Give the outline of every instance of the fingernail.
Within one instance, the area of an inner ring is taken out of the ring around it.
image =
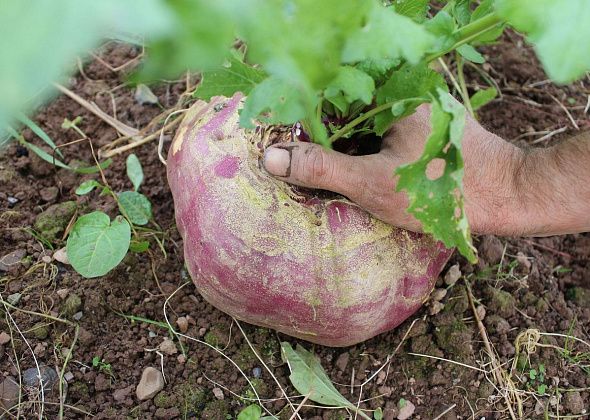
[[[291,157],[289,151],[284,149],[274,147],[270,147],[265,150],[263,162],[264,168],[272,175],[282,177],[287,177],[290,171],[290,163]]]

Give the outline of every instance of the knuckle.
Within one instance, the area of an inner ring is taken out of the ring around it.
[[[301,166],[301,171],[298,171],[298,180],[309,184],[313,186],[317,186],[329,184],[333,177],[334,168],[326,152],[321,147],[312,147],[305,150]]]

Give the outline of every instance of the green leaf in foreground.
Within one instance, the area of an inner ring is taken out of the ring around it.
[[[568,83],[581,76],[590,69],[590,54],[588,54],[588,41],[590,37],[590,2],[585,0],[496,0],[496,9],[500,16],[505,19],[518,30],[526,33],[528,39],[535,47],[536,51],[548,74],[552,79],[560,83]]]
[[[326,87],[325,95],[328,100],[342,96],[347,106],[358,99],[366,104],[371,104],[375,87],[374,80],[366,73],[356,68],[349,66],[343,66],[339,68],[336,78]],[[341,111],[346,112],[338,101],[333,101],[334,105],[338,107]]]
[[[131,154],[127,157],[126,164],[126,170],[128,178],[130,179],[134,187],[134,191],[138,191],[144,179],[144,175],[142,167],[140,162],[138,158],[135,154]]]
[[[487,104],[491,101],[496,98],[498,93],[496,89],[492,87],[486,89],[478,91],[470,98],[470,102],[473,110],[475,111],[479,109]]]
[[[236,92],[240,92],[247,96],[255,86],[266,78],[265,72],[242,62],[233,56],[222,66],[214,70],[203,72],[201,81],[193,96],[208,101],[214,96],[219,95],[227,97],[232,97]]]
[[[485,58],[472,46],[468,44],[465,44],[457,48],[457,52],[464,58],[472,62],[476,63],[481,64],[485,62]]]
[[[409,196],[410,204],[407,210],[421,222],[424,232],[431,233],[448,247],[457,247],[462,254],[472,262],[476,262],[475,250],[471,243],[469,227],[463,206],[463,198],[462,194],[463,162],[460,150],[465,122],[465,108],[442,89],[438,89],[437,97],[433,98],[431,119],[432,125],[432,132],[426,143],[422,156],[415,162],[397,168],[395,173],[399,176],[397,191],[405,190]],[[436,159],[443,159],[445,164],[443,173],[439,178],[431,179],[425,174],[429,163]]]
[[[141,226],[146,224],[152,219],[152,214],[151,203],[144,195],[134,191],[126,191],[119,194],[118,195],[119,208],[124,215],[135,225]]]
[[[131,232],[129,223],[123,217],[118,217],[111,223],[109,216],[102,212],[97,211],[80,217],[75,223],[67,241],[66,250],[68,258],[73,267],[78,273],[87,278],[99,277],[105,274],[118,265],[126,255],[130,244]]]
[[[430,0],[395,0],[391,3],[394,9],[398,14],[408,17],[417,22],[420,23],[424,21],[427,15],[429,8]]]
[[[359,410],[343,396],[339,393],[330,380],[319,362],[315,356],[300,345],[294,350],[288,342],[282,342],[281,345],[283,360],[288,364],[291,374],[289,378],[294,387],[300,394],[308,396],[309,400],[329,406],[338,407],[345,407],[358,412],[358,414],[364,418],[369,418],[366,414]]]

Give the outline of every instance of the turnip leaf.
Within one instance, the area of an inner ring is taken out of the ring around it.
[[[144,179],[144,175],[141,163],[138,158],[135,154],[130,154],[126,160],[126,172],[128,177],[132,183],[135,191],[138,191]]]
[[[460,151],[465,121],[465,108],[440,87],[432,103],[432,132],[426,143],[422,156],[415,162],[397,168],[396,173],[399,177],[397,187],[397,191],[406,190],[410,201],[408,211],[420,221],[425,232],[432,234],[448,247],[457,247],[463,255],[472,262],[476,261],[475,249],[471,243],[469,225],[464,211],[462,191],[463,161]],[[435,159],[444,159],[444,174],[435,179],[430,179],[426,173],[427,165]]]
[[[253,88],[267,77],[265,72],[240,61],[236,58],[232,56],[223,66],[209,71],[203,72],[201,82],[193,95],[204,100],[210,100],[212,96],[220,95],[228,97],[232,97],[236,92],[240,92],[247,96]]]
[[[518,30],[527,34],[527,38],[533,45],[549,76],[554,80],[561,83],[570,82],[581,76],[590,69],[590,54],[588,54],[588,39],[590,39],[590,2],[586,0],[496,0],[496,8],[501,17]]]
[[[494,99],[495,99],[498,93],[496,89],[492,87],[482,90],[475,93],[470,99],[471,104],[474,111],[479,109],[487,104]]]
[[[423,22],[425,20],[427,13],[429,9],[430,0],[396,0],[391,3],[395,11],[400,15],[406,16],[419,23]]]
[[[339,69],[336,77],[327,87],[325,91],[325,97],[329,100],[342,94],[349,104],[359,99],[366,104],[371,104],[375,87],[374,80],[367,74],[360,70],[350,66],[344,66]]]

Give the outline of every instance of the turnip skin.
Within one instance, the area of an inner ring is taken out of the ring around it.
[[[188,111],[171,146],[168,158],[168,178],[174,199],[177,225],[183,239],[186,265],[198,290],[209,303],[240,320],[275,329],[289,335],[327,346],[350,346],[397,326],[418,309],[431,291],[438,275],[452,252],[430,237],[395,228],[376,219],[347,199],[296,201],[289,186],[272,178],[260,168],[261,152],[254,133],[247,133],[239,127],[238,111],[243,98],[237,93],[233,98],[214,97],[209,103],[199,101]]]

